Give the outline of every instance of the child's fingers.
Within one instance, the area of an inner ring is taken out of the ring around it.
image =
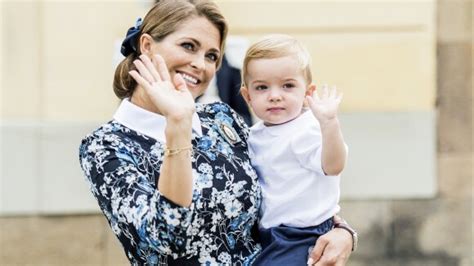
[[[329,98],[336,98],[337,96],[337,92],[338,94],[337,88],[336,86],[332,86],[329,93]]]
[[[338,101],[339,104],[341,102],[343,97],[343,93],[342,92],[338,92],[336,100]]]
[[[328,98],[329,94],[328,88],[328,84],[324,84],[322,90],[321,98],[324,99]]]

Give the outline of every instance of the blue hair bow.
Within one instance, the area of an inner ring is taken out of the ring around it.
[[[121,50],[121,54],[125,56],[125,57],[134,52],[136,52],[137,37],[138,37],[140,31],[140,27],[142,24],[142,19],[138,18],[135,26],[128,29],[126,36],[122,43]]]

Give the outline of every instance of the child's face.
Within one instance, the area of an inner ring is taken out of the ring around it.
[[[294,119],[301,114],[306,93],[310,89],[306,82],[302,71],[298,66],[297,60],[291,56],[266,59],[253,59],[248,63],[246,81],[247,87],[242,87],[242,94],[254,112],[256,116],[263,120],[265,125],[270,126],[285,123]]]

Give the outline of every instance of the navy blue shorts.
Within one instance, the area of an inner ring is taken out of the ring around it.
[[[308,251],[310,247],[315,245],[316,240],[322,235],[330,231],[333,226],[333,217],[316,226],[301,228],[297,228],[285,226],[281,226],[269,228],[268,229],[260,228],[260,238],[262,247],[262,251],[253,264],[254,265],[268,265],[303,266],[307,266],[308,255]]]

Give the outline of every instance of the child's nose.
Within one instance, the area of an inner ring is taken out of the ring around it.
[[[281,100],[281,94],[279,90],[277,89],[271,89],[270,91],[270,95],[269,97],[270,101],[277,101]]]

